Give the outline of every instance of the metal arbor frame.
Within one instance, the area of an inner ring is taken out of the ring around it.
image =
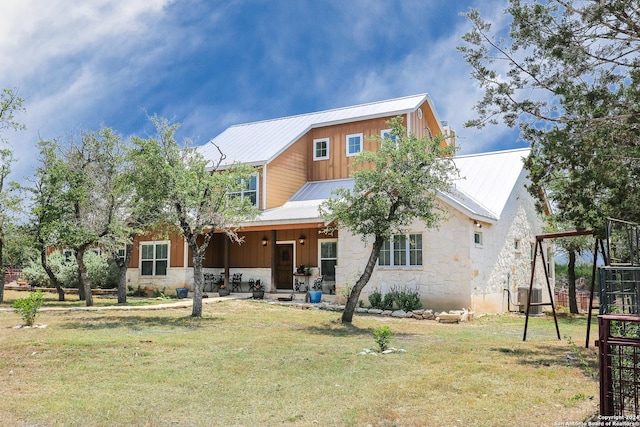
[[[552,293],[549,278],[549,273],[545,259],[542,243],[547,239],[551,239],[589,235],[594,235],[593,230],[579,230],[562,232],[547,233],[536,235],[536,243],[533,258],[528,296],[524,331],[523,336],[523,341],[526,341],[529,317],[529,308],[533,306],[538,306],[551,305],[558,340],[561,340],[554,302],[554,297]],[[542,259],[542,266],[545,274],[545,278],[549,295],[549,303],[531,303],[538,253]],[[593,297],[595,285],[595,272],[599,245],[604,258],[604,245],[601,239],[596,238],[594,250],[594,259],[591,282],[591,290],[589,308],[589,319],[587,327],[587,338],[586,345],[588,348],[589,332],[589,328],[591,320],[591,314],[593,303]]]

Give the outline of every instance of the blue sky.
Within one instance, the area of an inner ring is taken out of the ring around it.
[[[189,0],[93,0],[84,2],[69,0],[1,0],[0,13],[0,88],[16,88],[25,100],[26,113],[17,118],[28,126],[27,131],[5,133],[17,158],[13,179],[21,180],[32,175],[37,163],[36,142],[41,139],[70,139],[82,129],[96,129],[103,124],[126,136],[134,134],[146,136],[153,132],[146,116],[156,114],[183,124],[178,137],[189,138],[201,145],[231,125],[311,112],[421,93],[429,93],[441,119],[449,122],[459,136],[460,155],[526,146],[517,139],[517,132],[501,126],[490,126],[481,131],[462,127],[474,115],[472,107],[481,94],[456,46],[470,25],[459,13],[475,6],[499,28],[506,24],[503,12],[508,0],[231,0],[221,1]]]

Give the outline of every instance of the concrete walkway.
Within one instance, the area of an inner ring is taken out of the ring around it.
[[[142,310],[159,310],[175,308],[185,308],[192,307],[193,301],[191,297],[186,298],[163,304],[157,304],[138,306],[112,305],[113,306],[99,306],[63,307],[41,307],[38,311],[42,312],[69,311],[88,311],[111,310],[129,311]],[[242,299],[250,299],[253,294],[247,293],[236,293],[223,297],[210,297],[202,299],[203,305],[227,300]],[[0,308],[0,312],[7,311],[14,311],[14,308]]]
[[[69,311],[89,311],[110,310],[114,311],[157,310],[192,307],[193,303],[192,296],[186,298],[172,301],[167,303],[138,306],[117,305],[117,303],[109,306],[100,306],[52,307],[41,307],[39,311],[44,312],[48,311],[52,312]],[[252,298],[252,293],[244,293],[240,292],[231,294],[223,297],[211,296],[202,299],[204,305],[218,302],[226,300],[247,300]],[[264,300],[277,302],[277,298],[291,295],[290,291],[283,293],[274,293],[276,294],[265,293]],[[296,293],[292,301],[288,302],[290,304],[298,304],[305,303],[305,293]],[[329,295],[323,294],[323,298],[324,302],[335,303],[335,295]],[[0,312],[14,311],[13,308],[8,307],[6,308],[0,308]]]

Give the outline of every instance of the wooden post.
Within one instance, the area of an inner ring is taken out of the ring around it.
[[[276,244],[277,234],[276,230],[272,230],[271,233],[271,278],[270,293],[277,294],[277,282],[276,284],[277,278],[277,255]]]

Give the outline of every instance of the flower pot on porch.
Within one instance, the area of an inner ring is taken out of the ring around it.
[[[255,299],[263,299],[264,297],[264,291],[253,291],[252,294],[252,298]]]
[[[308,291],[309,297],[309,302],[312,303],[319,303],[321,302],[322,292],[321,290],[310,290],[312,291]]]
[[[226,296],[230,295],[230,289],[226,288],[221,288],[218,290],[219,296]]]

